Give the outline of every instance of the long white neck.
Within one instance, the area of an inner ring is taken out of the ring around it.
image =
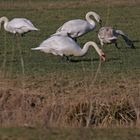
[[[102,52],[100,48],[99,48],[95,42],[91,41],[87,42],[84,46],[82,50],[81,48],[81,55],[79,56],[82,56],[86,54],[90,46],[94,47],[99,56],[103,55],[101,54]]]
[[[7,17],[1,17],[0,20],[0,29],[1,27],[2,22],[4,22],[4,27],[6,30],[6,27],[8,23],[8,21],[9,21]]]
[[[91,20],[91,16],[93,16],[97,22],[101,22],[99,21],[101,20],[99,15],[96,13],[92,11],[91,11],[87,13],[85,19],[86,17],[86,19],[91,25],[95,26],[95,22],[92,18]]]

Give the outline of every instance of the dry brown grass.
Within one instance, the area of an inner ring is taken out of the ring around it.
[[[101,81],[93,85],[89,79],[85,79],[78,81],[74,81],[74,79],[68,80],[63,77],[58,75],[54,75],[54,80],[52,76],[43,78],[32,77],[25,79],[24,93],[21,84],[18,79],[7,80],[5,79],[1,80],[0,87],[0,126],[26,126],[31,127],[37,126],[74,127],[116,127],[116,126],[120,127],[135,126],[140,127],[140,101],[139,84],[139,80],[134,79],[132,84],[132,79],[128,78],[123,79],[113,79],[112,83],[106,82],[109,80]]]

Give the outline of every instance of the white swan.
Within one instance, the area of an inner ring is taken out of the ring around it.
[[[38,29],[32,24],[30,20],[23,18],[15,18],[10,21],[9,21],[7,17],[4,16],[0,18],[0,27],[1,29],[1,25],[4,21],[4,29],[8,32],[13,33],[15,35],[23,35],[28,32],[33,31],[37,31]],[[16,41],[17,46],[19,49],[20,58],[22,70],[23,76],[24,74],[24,60],[22,54],[22,52],[19,41],[18,36],[17,37],[17,43]],[[12,61],[14,56],[14,48],[12,52],[12,59],[11,57]]]
[[[1,29],[1,25],[4,21],[4,29],[8,32],[15,34],[17,33],[23,35],[23,34],[33,30],[36,31],[38,30],[31,22],[30,20],[23,18],[15,18],[10,21],[9,21],[7,17],[3,16],[5,17],[1,17],[0,20],[0,27]]]
[[[54,55],[67,56],[72,56],[70,55],[77,56],[81,56],[85,55],[90,46],[93,46],[102,60],[105,61],[105,55],[102,50],[98,47],[96,43],[92,41],[87,42],[81,50],[81,48],[73,39],[67,36],[64,36],[54,35],[52,36],[41,43],[39,47],[36,48],[32,48],[32,50],[38,50],[42,51],[46,53],[50,53]]]
[[[104,27],[100,28],[100,29],[98,33],[98,37],[100,41],[100,43],[103,47],[104,44],[109,44],[114,43],[117,48],[118,48],[117,41],[118,36],[121,35],[124,40],[129,47],[134,48],[135,48],[133,42],[128,38],[129,37],[122,32],[124,31],[114,29],[111,27]]]
[[[95,12],[90,11],[90,12],[87,13],[85,17],[87,19],[85,20],[79,19],[71,20],[65,23],[58,29],[57,30],[55,34],[58,35],[62,33],[63,32],[67,33],[70,37],[75,38],[76,38],[83,35],[84,34],[94,29],[96,25],[94,20],[92,19],[91,18],[92,15],[98,23],[99,22],[101,25],[101,19],[99,15]]]

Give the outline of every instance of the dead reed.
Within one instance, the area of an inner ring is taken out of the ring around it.
[[[66,80],[59,76],[55,76],[55,80],[54,81],[50,75],[50,78],[42,83],[45,83],[41,87],[36,85],[36,78],[32,82],[27,78],[24,96],[22,96],[22,90],[18,84],[17,79],[10,81],[11,80],[6,80],[0,83],[2,85],[0,89],[0,126],[25,126],[34,127],[38,126],[51,127],[97,127],[101,128],[116,127],[132,127],[130,126],[140,127],[140,106],[139,83],[140,82],[136,80],[132,85],[132,81],[129,79],[126,80],[120,79],[113,80],[109,87],[106,83],[89,84],[85,85],[85,83],[90,83],[89,79],[85,79],[82,81],[77,81],[69,80],[69,83],[66,83]]]

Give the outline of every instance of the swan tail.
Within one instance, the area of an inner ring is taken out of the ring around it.
[[[39,29],[35,27],[33,29],[34,31],[38,31]]]
[[[31,48],[31,50],[41,50],[41,48],[39,47],[35,48]]]
[[[116,30],[115,32],[119,35],[121,35],[127,45],[132,48],[136,48],[135,47],[132,40],[130,39],[129,38],[125,33],[124,35],[124,32],[120,30]]]
[[[56,30],[56,34],[58,32],[61,32],[62,28],[62,26],[61,26]]]

